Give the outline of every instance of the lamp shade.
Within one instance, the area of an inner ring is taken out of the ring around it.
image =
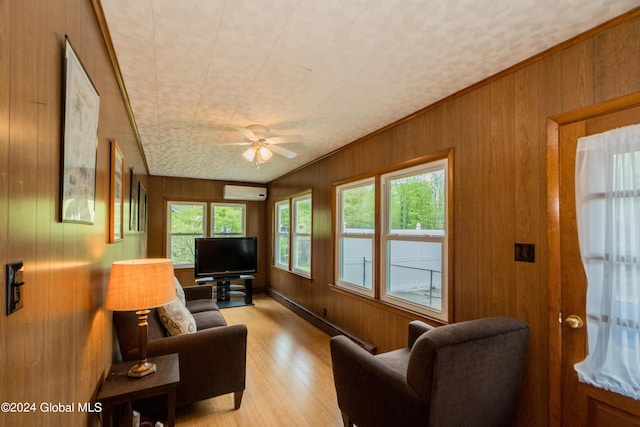
[[[176,298],[173,264],[171,259],[157,258],[148,258],[113,262],[110,275],[105,306],[108,310],[119,311],[132,311],[156,307],[170,302]]]

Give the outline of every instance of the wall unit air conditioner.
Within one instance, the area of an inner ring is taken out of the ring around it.
[[[234,200],[257,201],[262,201],[266,200],[267,196],[267,189],[263,187],[237,186],[235,185],[224,185],[224,200]]]

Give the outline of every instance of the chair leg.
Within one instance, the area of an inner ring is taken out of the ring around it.
[[[244,390],[242,390],[234,392],[234,409],[236,410],[240,408]]]
[[[346,413],[342,412],[342,416],[344,427],[353,427],[353,424]]]

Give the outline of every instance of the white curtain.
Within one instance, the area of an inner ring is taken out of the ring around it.
[[[576,162],[576,200],[579,242],[582,260],[587,277],[587,328],[589,353],[585,360],[574,365],[580,381],[640,400],[640,125],[634,125],[579,139]]]

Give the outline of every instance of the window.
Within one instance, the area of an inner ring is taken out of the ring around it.
[[[293,242],[293,270],[301,273],[304,275],[310,275],[311,259],[311,251],[312,211],[311,194],[307,194],[293,199],[292,203],[293,205],[294,219],[292,240]]]
[[[213,237],[241,237],[245,236],[245,204],[215,203],[211,203],[211,228],[210,235]]]
[[[172,259],[175,266],[181,268],[193,267],[195,260],[195,239],[201,237],[241,237],[246,235],[246,205],[238,203],[214,203],[183,201],[169,201],[167,212],[167,257]],[[210,219],[208,228],[206,221],[208,216]]]
[[[290,239],[289,235],[290,223],[290,205],[289,200],[279,202],[275,204],[276,215],[276,219],[275,246],[274,250],[275,258],[275,265],[285,269],[289,269],[289,243]]]
[[[357,292],[373,296],[374,247],[375,227],[375,183],[373,178],[337,187],[337,214],[338,222],[336,243],[338,284]]]
[[[443,302],[444,292],[443,285],[447,269],[446,242],[446,159],[414,168],[384,175],[381,180],[384,189],[383,200],[383,214],[384,222],[381,243],[382,258],[384,260],[381,291],[382,299],[400,306],[431,314],[439,318],[445,308]]]
[[[302,195],[275,203],[274,263],[276,267],[291,271],[306,277],[311,277],[311,247],[312,225],[312,197],[310,192]]]
[[[392,305],[448,322],[448,276],[449,262],[448,225],[449,157],[424,164],[336,186],[336,286],[377,299]],[[380,264],[376,270],[377,259]]]
[[[168,257],[171,258],[175,266],[179,267],[190,266],[194,264],[194,242],[196,238],[205,236],[206,204],[193,202],[169,202],[168,215]]]

